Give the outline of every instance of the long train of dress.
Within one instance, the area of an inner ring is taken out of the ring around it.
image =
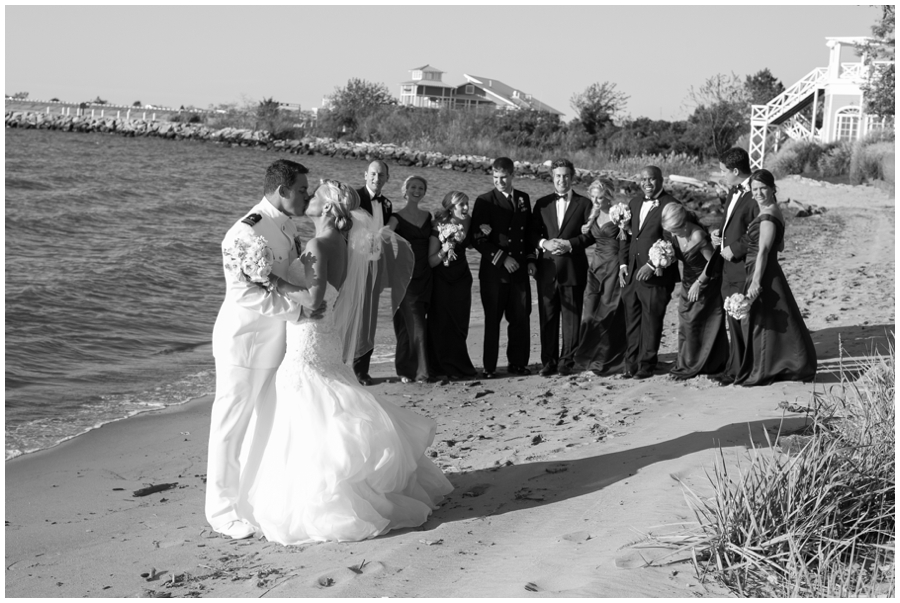
[[[242,475],[247,499],[241,507],[248,522],[260,527],[267,539],[284,544],[298,544],[311,541],[356,541],[370,538],[393,529],[420,526],[453,486],[424,453],[435,437],[435,421],[378,399],[359,385],[351,368],[342,363],[341,344],[329,314],[321,319],[287,325],[287,353],[277,375],[277,401],[273,416],[257,423],[249,453],[256,458]],[[326,299],[329,308],[334,308],[335,291],[330,285]]]

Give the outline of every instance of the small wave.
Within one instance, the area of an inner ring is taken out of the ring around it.
[[[43,191],[54,190],[54,185],[27,179],[7,176],[5,182],[7,193],[12,190],[37,191]]]
[[[163,349],[153,353],[154,356],[174,354],[175,353],[186,352],[191,351],[208,344],[207,341],[197,343],[193,342],[189,343],[174,343],[168,345]]]

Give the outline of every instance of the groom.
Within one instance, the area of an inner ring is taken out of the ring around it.
[[[209,443],[205,511],[208,522],[214,530],[235,539],[246,538],[254,534],[254,527],[239,518],[237,510],[239,502],[242,467],[259,461],[259,451],[242,450],[251,417],[255,412],[256,418],[255,434],[263,434],[271,425],[275,399],[275,374],[285,354],[286,338],[285,321],[298,321],[303,311],[301,304],[292,295],[300,289],[276,277],[276,286],[271,292],[256,283],[241,281],[225,262],[226,295],[213,329],[213,350],[216,366],[216,393],[212,408]],[[264,198],[227,232],[222,243],[222,250],[232,247],[236,238],[247,240],[262,235],[274,256],[272,275],[283,278],[292,260],[298,259],[300,247],[297,228],[289,218],[294,215],[302,215],[309,200],[307,170],[303,165],[287,160],[278,160],[268,167],[265,175]]]

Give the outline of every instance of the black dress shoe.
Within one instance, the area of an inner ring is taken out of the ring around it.
[[[508,373],[512,374],[521,375],[530,375],[531,371],[527,367],[518,365],[510,364],[507,368]]]
[[[357,374],[357,378],[360,384],[364,386],[370,386],[374,383],[372,378],[367,374]]]
[[[552,365],[544,365],[540,371],[540,375],[544,377],[548,377],[552,375],[557,372],[557,367]]]
[[[632,372],[627,370],[626,370],[621,375],[623,379],[630,379],[634,376]]]
[[[559,366],[558,372],[560,375],[567,376],[573,374],[574,371],[573,371],[572,367],[571,367],[564,365],[560,367]]]
[[[649,371],[644,370],[640,370],[636,373],[635,373],[633,378],[639,380],[648,378],[653,376],[653,373]]]
[[[487,379],[492,379],[496,376],[496,372],[493,370],[485,370],[484,372],[483,370],[482,378]]]

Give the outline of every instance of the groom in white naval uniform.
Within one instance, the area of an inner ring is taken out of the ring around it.
[[[270,292],[254,282],[242,282],[226,268],[226,295],[213,329],[213,350],[216,366],[216,394],[211,413],[205,509],[207,520],[214,530],[235,539],[245,538],[254,534],[254,527],[239,517],[238,506],[247,494],[241,490],[241,474],[247,467],[259,462],[260,452],[242,446],[254,413],[256,418],[253,441],[265,440],[264,432],[270,428],[275,405],[275,376],[286,350],[286,321],[298,322],[303,311],[302,304],[292,296],[301,289],[278,278],[276,287]],[[264,198],[228,231],[222,243],[222,249],[230,248],[237,237],[247,240],[262,235],[274,254],[273,276],[284,277],[291,262],[298,258],[300,249],[297,227],[289,216],[302,215],[309,200],[307,168],[293,161],[279,159],[267,168],[265,180]]]

